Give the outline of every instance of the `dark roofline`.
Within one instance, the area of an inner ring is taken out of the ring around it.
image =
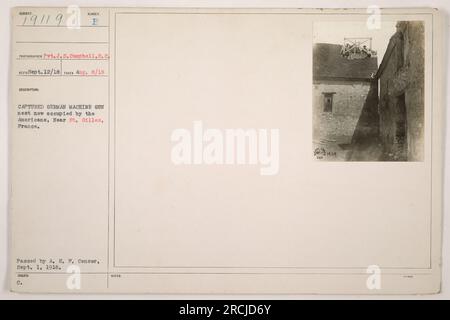
[[[328,79],[356,81],[371,81],[377,72],[378,68],[377,57],[375,56],[368,57],[364,59],[347,59],[342,54],[342,45],[331,43],[315,43],[313,49],[313,75],[314,79],[319,80]]]

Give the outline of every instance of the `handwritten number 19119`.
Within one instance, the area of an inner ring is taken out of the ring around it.
[[[22,25],[29,25],[33,26],[40,25],[52,25],[59,26],[62,24],[63,20],[63,15],[64,14],[60,13],[58,14],[53,16],[48,14],[38,15],[33,15],[25,16],[23,20]]]

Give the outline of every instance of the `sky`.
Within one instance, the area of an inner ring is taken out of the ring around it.
[[[366,25],[366,21],[355,21],[351,22],[345,21],[322,21],[314,23],[314,43],[324,43],[343,44],[345,38],[349,38],[353,37],[360,38],[372,38],[372,49],[377,51],[378,55],[378,64],[380,64],[386,50],[390,37],[394,34],[396,30],[395,26],[398,21],[381,21],[381,29],[370,30]]]

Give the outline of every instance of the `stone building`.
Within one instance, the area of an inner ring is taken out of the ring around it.
[[[390,40],[386,51],[372,84],[373,92],[369,94],[359,120],[352,139],[351,151],[347,160],[396,161],[422,161],[424,153],[424,22],[412,21],[397,23],[397,30]],[[379,95],[373,94],[379,87]]]
[[[383,147],[382,160],[419,161],[423,160],[424,92],[424,26],[423,22],[411,21],[413,22],[398,22],[397,31],[392,37],[377,74],[380,90],[379,112],[380,116],[380,136]]]
[[[345,150],[345,146],[350,145],[354,132],[371,85],[378,68],[376,56],[359,59],[348,59],[341,54],[342,46],[337,44],[319,43],[314,45],[313,54],[313,132],[314,148],[323,147],[327,150]]]

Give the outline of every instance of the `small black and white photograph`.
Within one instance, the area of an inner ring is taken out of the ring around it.
[[[423,21],[382,21],[372,26],[366,22],[321,21],[314,24],[313,65],[313,158],[320,161],[424,161],[424,99],[425,29]]]

